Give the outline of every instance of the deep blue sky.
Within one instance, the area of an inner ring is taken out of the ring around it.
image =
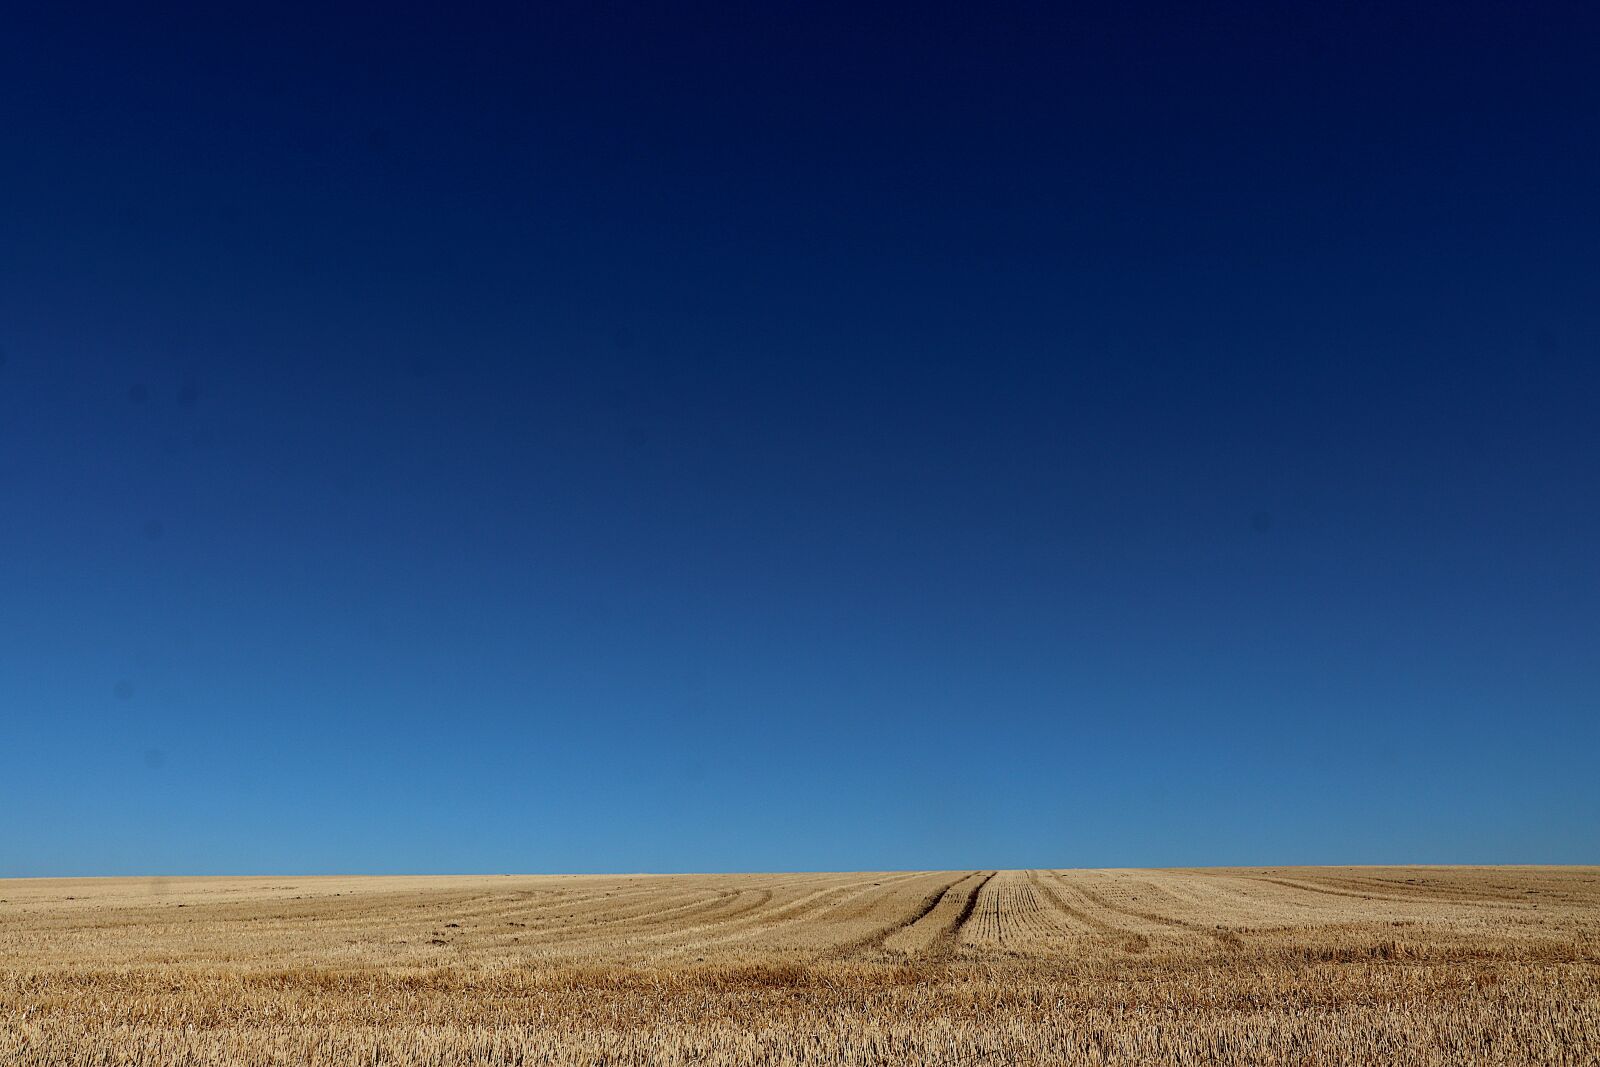
[[[12,6],[0,59],[0,874],[660,870],[1394,862],[1600,862],[1600,17],[1589,4],[1033,6],[602,8],[587,4],[435,9]]]

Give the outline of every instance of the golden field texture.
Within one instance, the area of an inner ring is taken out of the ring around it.
[[[697,876],[0,880],[0,1065],[291,1065],[638,1064],[1600,1064],[1600,868],[1487,867],[897,872]]]

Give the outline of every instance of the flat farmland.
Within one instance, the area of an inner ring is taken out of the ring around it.
[[[0,1064],[356,1065],[411,1064],[1405,1064],[1600,1064],[1600,867],[1288,868],[1175,870],[985,870],[827,874],[0,880]]]

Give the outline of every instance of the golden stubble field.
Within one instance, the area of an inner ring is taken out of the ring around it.
[[[1600,1064],[1600,868],[1437,867],[904,872],[700,876],[0,880],[0,1065],[299,1065],[628,1064]]]

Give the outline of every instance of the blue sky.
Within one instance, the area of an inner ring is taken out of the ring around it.
[[[1600,419],[1598,20],[1581,4],[1528,12],[1471,4],[1302,10],[1299,6],[922,8],[596,9],[588,4],[379,14],[359,9],[20,13],[0,52],[0,811],[0,874],[831,869],[1381,862],[1600,862]]]

